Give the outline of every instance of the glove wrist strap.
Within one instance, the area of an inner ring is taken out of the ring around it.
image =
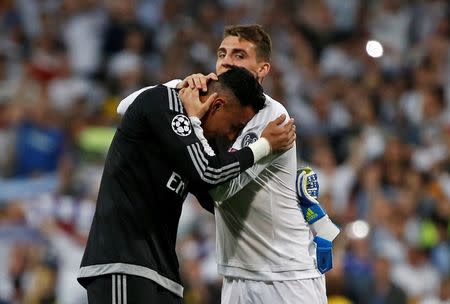
[[[340,229],[331,221],[327,215],[312,223],[311,226],[312,229],[315,233],[315,235],[329,241],[333,241],[337,236],[340,233]]]
[[[305,219],[310,225],[322,218],[326,215],[325,211],[320,205],[316,204],[310,204],[309,206],[305,206],[301,203],[301,208]]]

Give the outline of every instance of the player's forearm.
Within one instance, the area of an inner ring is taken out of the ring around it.
[[[239,175],[239,176],[231,180],[226,183],[209,190],[209,193],[214,200],[219,203],[219,204],[233,196],[245,187],[250,181],[254,179],[254,178],[251,174],[247,173],[248,170]]]
[[[188,146],[187,149],[189,156],[190,163],[186,164],[188,167],[192,167],[191,172],[191,178],[194,183],[202,185],[208,189],[229,181],[231,179],[236,178],[241,173],[253,165],[254,157],[252,150],[248,147],[232,153],[226,153],[213,156],[208,156],[200,146],[199,141],[198,143]]]
[[[209,192],[212,198],[217,202],[223,202],[232,197],[244,188],[248,184],[253,180],[271,164],[274,159],[280,155],[277,154],[271,154],[258,162],[237,177],[231,180],[224,184],[218,186],[210,190]]]
[[[264,138],[260,141],[249,145],[254,155],[254,165],[250,168],[235,178],[225,183],[210,190],[210,194],[215,201],[223,201],[233,196],[243,188],[260,173],[265,169],[269,162],[269,159],[264,159],[265,161],[260,160],[270,153],[270,146]],[[192,126],[197,137],[200,141],[206,153],[211,156],[216,156],[203,134],[203,130],[201,127],[201,121],[196,117],[190,117]],[[256,162],[260,161],[260,163]]]
[[[255,142],[249,145],[249,147],[252,151],[254,156],[254,161],[255,163],[259,161],[263,158],[267,156],[271,153],[271,149],[270,144],[267,139],[262,137]],[[203,131],[201,127],[201,122],[199,118],[194,116],[189,117],[195,133],[197,137],[200,141],[206,153],[211,156],[214,156],[215,154],[213,150],[204,136]]]

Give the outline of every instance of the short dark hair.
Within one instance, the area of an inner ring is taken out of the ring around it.
[[[255,24],[251,24],[249,25],[233,25],[225,27],[223,38],[230,36],[235,36],[246,40],[255,44],[256,48],[256,54],[258,60],[263,60],[269,62],[271,57],[272,43],[269,35],[264,30],[261,25]]]
[[[250,106],[254,109],[256,113],[264,107],[265,103],[265,97],[262,86],[260,84],[250,71],[242,67],[231,66],[228,70],[218,75],[218,81],[210,83],[213,87],[217,84],[229,91],[235,96],[240,105],[245,106]]]

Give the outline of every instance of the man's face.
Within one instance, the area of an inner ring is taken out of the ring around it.
[[[230,142],[234,141],[245,126],[253,117],[255,113],[254,109],[250,106],[241,106],[238,102],[229,100],[225,97],[223,99],[219,98],[212,104],[208,112],[202,120],[202,125],[205,137],[209,140],[221,137],[227,138]]]
[[[236,36],[228,36],[223,39],[220,45],[217,52],[216,72],[218,75],[229,69],[229,67],[233,65],[245,68],[255,75],[260,83],[265,76],[266,76],[270,68],[270,64],[268,62],[258,61],[256,53],[256,48],[255,44],[251,42]]]
[[[202,125],[204,130],[204,134],[207,139],[212,139],[224,137],[233,142],[245,126],[254,116],[255,112],[251,106],[244,107],[235,102],[233,102],[224,98],[218,108],[213,108],[218,105],[214,103],[211,107],[209,112],[203,120]],[[267,74],[271,65],[267,62],[257,61],[256,46],[251,42],[235,36],[226,36],[223,40],[217,51],[216,73],[218,75],[226,71],[233,65],[245,68],[255,75],[260,83]]]

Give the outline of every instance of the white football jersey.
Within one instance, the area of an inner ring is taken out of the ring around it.
[[[315,267],[315,246],[312,240],[312,234],[298,207],[295,187],[297,164],[296,151],[295,147],[288,151],[266,157],[235,179],[210,191],[211,196],[217,201],[215,209],[218,270],[221,275],[257,280],[281,280],[311,278],[322,276]],[[282,114],[288,114],[285,108],[279,103],[266,95],[266,105],[246,126],[231,148],[238,150],[257,140],[268,123]]]

